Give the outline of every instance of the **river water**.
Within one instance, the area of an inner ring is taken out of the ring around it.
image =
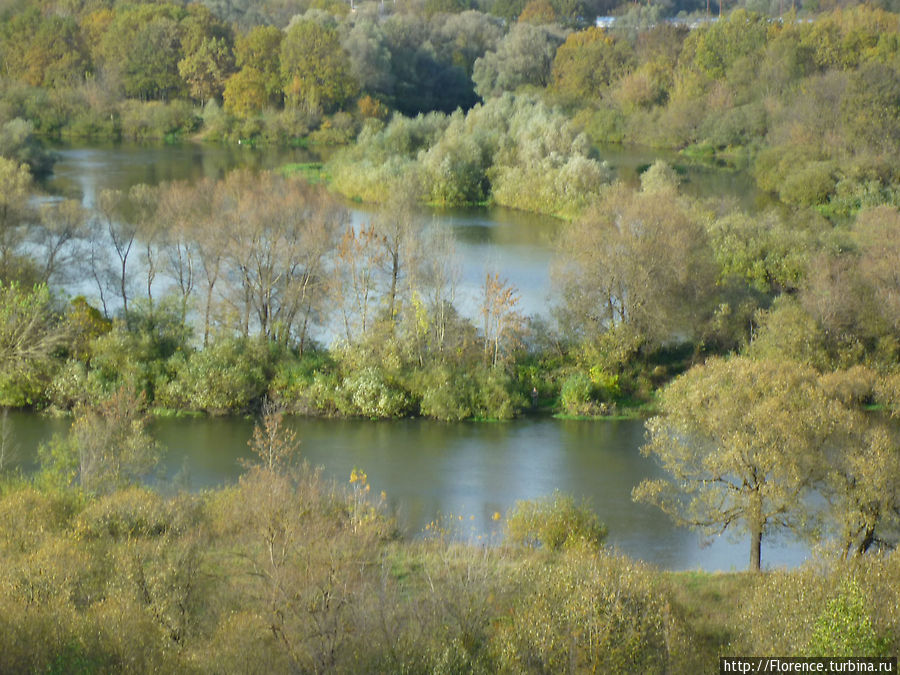
[[[417,537],[431,520],[453,521],[455,535],[475,541],[498,541],[503,523],[492,518],[495,512],[505,514],[517,501],[550,495],[555,489],[588,501],[609,529],[609,542],[631,556],[668,569],[746,569],[750,544],[721,537],[705,548],[693,532],[675,527],[658,509],[632,503],[629,493],[642,479],[660,476],[659,468],[638,453],[645,434],[642,421],[579,422],[540,417],[499,424],[460,423],[448,424],[426,420],[387,421],[294,419],[304,456],[330,479],[346,483],[354,466],[366,471],[374,494],[382,491],[406,533]],[[463,313],[476,296],[486,271],[495,271],[519,288],[524,313],[545,313],[550,292],[549,273],[554,237],[562,224],[555,219],[501,209],[468,209],[428,213],[426,227],[451,227],[456,237],[460,268],[460,303]],[[230,169],[242,166],[264,169],[316,158],[301,150],[256,152],[232,146],[121,146],[57,147],[60,158],[46,187],[50,191],[92,204],[102,188],[125,189],[134,184],[223,176]],[[169,450],[163,462],[165,481],[178,481],[197,491],[236,481],[241,470],[238,460],[249,456],[247,445],[253,422],[246,419],[161,419],[154,422],[154,433]],[[721,195],[749,210],[766,205],[747,174],[691,167],[685,173],[685,191],[704,198]],[[64,432],[68,422],[22,413],[9,414],[23,469],[35,470],[37,446],[56,432]],[[793,541],[778,546],[764,540],[764,566],[796,565],[809,555],[806,547]],[[636,181],[637,169],[654,158],[649,152],[611,151],[608,158],[623,180]],[[355,208],[352,219],[359,224],[371,216],[365,209]]]
[[[627,554],[666,569],[745,570],[749,554],[749,541],[721,537],[705,548],[695,533],[675,526],[659,509],[631,502],[631,490],[643,479],[663,476],[658,466],[638,452],[644,438],[644,422],[633,420],[590,422],[537,417],[502,423],[446,423],[417,419],[388,421],[289,419],[301,440],[302,456],[331,480],[346,484],[354,467],[365,471],[374,496],[383,491],[405,534],[422,536],[426,524],[436,519],[452,526],[452,534],[474,542],[497,542],[504,522],[492,519],[495,513],[505,514],[517,501],[551,495],[556,489],[587,502],[609,529],[608,542]],[[247,444],[254,421],[242,418],[184,418],[155,420],[152,431],[167,450],[162,463],[162,487],[173,484],[195,491],[234,483],[242,471],[240,459],[253,459]],[[69,422],[25,413],[10,413],[8,422],[18,445],[19,463],[27,473],[37,469],[37,447],[54,433],[65,433]],[[806,547],[796,542],[763,542],[763,559],[766,566],[797,565],[809,555]]]

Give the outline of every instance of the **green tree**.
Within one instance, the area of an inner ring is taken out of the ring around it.
[[[68,336],[67,327],[56,310],[49,289],[44,285],[25,290],[15,283],[0,284],[0,406],[20,406],[34,403],[42,393],[52,373],[54,353],[66,343]]]
[[[268,101],[277,103],[282,91],[280,59],[282,41],[286,33],[273,26],[256,26],[247,33],[237,37],[234,53],[236,66],[241,69],[252,68],[260,74]]]
[[[179,23],[186,15],[185,10],[168,3],[132,5],[118,11],[103,33],[99,46],[103,67],[120,78],[124,94],[129,97],[145,99],[169,98],[183,91],[184,83],[178,72],[178,63],[184,56],[181,43],[182,31]]]
[[[812,516],[805,498],[816,477],[822,475],[825,448],[853,424],[846,409],[822,391],[814,370],[788,362],[752,361],[743,357],[726,360],[714,359],[687,372],[664,389],[659,402],[660,415],[648,421],[649,441],[641,450],[646,456],[654,456],[671,475],[671,479],[644,480],[633,492],[633,499],[657,505],[678,523],[691,527],[710,537],[734,529],[750,536],[750,567],[759,571],[763,536],[785,530],[800,533]]]
[[[270,101],[270,97],[267,91],[267,79],[265,75],[253,67],[245,67],[230,76],[225,83],[223,93],[224,107],[227,112],[239,117],[246,118],[261,112]]]
[[[289,104],[311,112],[328,112],[341,107],[358,92],[358,86],[351,74],[348,57],[341,47],[336,31],[311,20],[301,20],[292,24],[287,31],[281,46],[281,68],[284,90]]]
[[[571,33],[557,51],[552,66],[553,90],[565,97],[580,102],[597,99],[605,89],[623,77],[634,65],[634,55],[630,44],[624,40],[615,39],[600,28],[589,28],[588,30]]]
[[[692,64],[705,74],[712,78],[722,78],[735,62],[742,58],[758,58],[767,41],[768,23],[764,16],[739,9],[732,12],[727,18],[709,24],[691,32],[684,44],[683,62]]]
[[[186,55],[178,64],[178,71],[181,76],[189,85],[191,96],[203,104],[207,101],[221,96],[225,86],[225,80],[234,66],[232,51],[224,38],[205,38],[196,50]]]
[[[553,60],[558,46],[563,42],[563,35],[558,29],[544,26],[536,26],[526,23],[518,23],[513,26],[494,51],[487,52],[484,56],[475,61],[472,76],[476,92],[483,98],[497,96],[506,91],[512,92],[521,86],[526,85],[545,87],[550,83]]]

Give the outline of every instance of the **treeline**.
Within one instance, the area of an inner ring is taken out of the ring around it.
[[[235,26],[227,9],[220,15],[201,4],[117,4],[100,9],[87,5],[64,9],[29,2],[7,9],[1,32],[0,152],[29,129],[42,137],[178,138],[191,136],[276,143],[358,143],[336,165],[339,191],[369,199],[383,199],[385,186],[345,164],[364,158],[374,165],[387,161],[394,172],[414,160],[430,173],[448,174],[446,180],[423,186],[423,199],[449,203],[495,202],[568,215],[551,196],[519,202],[508,194],[508,166],[530,185],[532,174],[548,172],[556,182],[579,175],[572,166],[563,178],[555,176],[567,163],[593,159],[584,141],[561,155],[545,131],[548,114],[569,119],[560,145],[583,132],[591,143],[627,143],[680,149],[695,157],[750,165],[760,187],[792,206],[816,206],[829,216],[845,217],[864,207],[896,202],[899,25],[897,15],[866,5],[833,10],[806,20],[791,12],[776,19],[741,9],[690,30],[634,8],[610,29],[577,26],[582,9],[535,0],[511,14],[501,9],[394,5],[301,7],[274,25]],[[571,186],[576,203],[595,197],[595,182]],[[533,106],[537,96],[547,108],[530,120],[523,110]],[[394,113],[430,115],[423,120],[390,119]],[[527,98],[514,104],[493,100],[508,93]],[[519,117],[518,125],[504,126],[501,115]],[[413,134],[407,143],[397,143],[397,134]]]
[[[319,7],[295,7],[289,16],[273,25],[264,19],[239,28],[201,4],[114,4],[99,8],[93,5],[59,8],[29,1],[6,9],[0,35],[2,122],[23,118],[42,136],[73,138],[168,138],[202,136],[278,143],[297,142],[315,131],[312,141],[344,143],[353,138],[366,118],[385,118],[393,109],[406,114],[470,108],[477,100],[471,77],[475,61],[497,45],[505,30],[500,18],[474,10],[406,8],[371,3],[351,13],[349,4],[336,2]]]
[[[6,477],[0,485],[0,512],[6,525],[0,532],[0,666],[4,671],[261,672],[562,672],[703,672],[717,665],[719,655],[765,652],[814,656],[887,656],[897,652],[900,567],[896,553],[842,561],[829,555],[796,570],[750,575],[664,574],[603,547],[604,528],[586,508],[561,495],[517,504],[497,526],[495,547],[457,542],[450,521],[433,523],[425,540],[403,541],[362,470],[354,469],[348,485],[332,485],[300,460],[298,442],[275,413],[259,423],[250,442],[254,457],[235,486],[201,494],[161,493],[131,484],[152,469],[159,450],[146,434],[139,398],[124,391],[103,405],[80,412],[69,435],[41,449],[42,467],[32,482]]]
[[[457,192],[454,202],[463,203],[483,196],[521,208],[553,212],[553,202],[511,201],[503,184],[503,171],[490,172],[491,161],[498,143],[482,119],[503,106],[496,96],[537,94],[556,114],[569,119],[572,133],[583,132],[592,143],[624,143],[679,149],[689,156],[750,167],[759,186],[792,207],[815,207],[831,218],[846,218],[864,207],[896,203],[898,102],[900,94],[897,40],[900,28],[897,15],[863,6],[821,15],[813,21],[798,20],[792,15],[777,21],[741,10],[692,30],[665,23],[646,25],[622,23],[610,30],[594,28],[567,33],[521,21],[512,25],[495,47],[475,62],[472,76],[476,92],[484,99],[483,110],[478,106],[466,115],[466,144],[455,140],[455,121],[439,118],[448,130],[432,136],[421,148],[391,148],[392,125],[411,124],[397,119],[382,130],[379,122],[370,123],[376,131],[362,133],[356,146],[335,164],[342,177],[334,186],[346,194],[375,198],[363,176],[349,182],[343,172],[343,159],[365,157],[402,165],[414,151],[423,170],[435,154],[445,158],[444,171],[462,181],[472,166],[487,165],[477,189]],[[539,113],[514,140],[534,157],[520,157],[519,172],[545,172],[549,181],[556,180],[552,168],[540,165],[550,144]],[[591,184],[570,186],[577,202],[597,196]],[[385,142],[372,147],[383,134]]]
[[[138,388],[154,406],[219,413],[253,411],[266,396],[296,413],[390,417],[420,414],[441,419],[512,418],[534,401],[574,415],[606,414],[651,400],[657,388],[710,355],[742,354],[758,360],[799,362],[822,373],[844,373],[857,405],[894,405],[881,384],[895,377],[900,356],[900,309],[895,271],[900,263],[900,213],[889,205],[860,211],[850,225],[834,225],[813,210],[751,214],[685,197],[678,189],[679,176],[661,161],[644,172],[639,190],[615,183],[600,189],[597,206],[563,230],[553,273],[555,300],[545,317],[525,317],[518,308],[518,291],[495,273],[486,272],[472,317],[459,314],[459,270],[451,234],[426,228],[417,209],[418,182],[395,182],[390,202],[367,223],[351,227],[347,211],[319,186],[269,173],[233,172],[223,179],[100,192],[93,212],[70,200],[33,205],[27,166],[0,159],[4,201],[0,247],[3,405],[70,409],[81,401],[101,399],[125,384]],[[95,308],[79,297],[66,304],[51,291],[75,280],[98,301]]]

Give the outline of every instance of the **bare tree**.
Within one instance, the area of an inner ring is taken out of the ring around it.
[[[103,271],[109,267],[104,263],[104,246],[100,239],[103,232],[108,236],[118,260],[115,285],[122,300],[124,314],[128,314],[128,262],[135,240],[137,232],[136,226],[128,220],[127,195],[118,190],[102,190],[97,201],[98,226],[94,232],[91,260],[94,265],[93,276],[101,288],[100,292],[105,311],[107,311],[107,304],[103,296],[102,279],[109,274]]]
[[[210,224],[212,182],[205,180],[194,186],[181,182],[167,184],[160,189],[158,206],[156,215],[159,226],[163,233],[162,247],[165,255],[164,264],[165,270],[174,282],[180,297],[181,321],[185,323],[190,299],[198,280],[200,261],[199,245],[193,240],[200,224]]]
[[[341,309],[346,339],[349,344],[354,344],[357,334],[365,335],[370,326],[370,313],[373,302],[377,295],[377,271],[383,260],[383,251],[379,242],[379,236],[372,224],[357,231],[351,227],[347,228],[337,248],[336,270],[332,291]]]
[[[232,194],[234,206],[226,215],[227,248],[225,253],[233,282],[233,304],[239,311],[243,333],[249,334],[251,315],[262,335],[285,343],[292,337],[299,337],[301,346],[324,293],[325,260],[334,247],[336,234],[346,221],[346,212],[319,190],[299,181],[283,179],[273,174],[250,175],[240,172],[229,177],[226,187]]]
[[[46,283],[68,279],[74,273],[76,260],[80,257],[77,243],[86,237],[89,214],[78,200],[65,200],[43,205],[39,211],[39,225],[32,229],[32,241],[42,253],[43,261],[42,280]]]

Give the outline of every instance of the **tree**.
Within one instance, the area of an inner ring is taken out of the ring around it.
[[[15,12],[12,17],[5,17],[4,25],[0,32],[0,59],[3,63],[5,75],[33,86],[53,87],[74,84],[82,80],[91,67],[79,27],[73,17],[53,14],[43,17],[35,6],[23,11]]]
[[[759,58],[767,40],[768,22],[764,16],[739,9],[731,13],[727,18],[711,23],[692,32],[685,41],[682,59],[684,63],[690,63],[711,78],[723,78],[734,63],[742,58]]]
[[[384,251],[379,244],[380,237],[374,226],[372,224],[357,231],[352,227],[348,227],[337,247],[336,272],[332,277],[332,294],[341,310],[347,344],[353,344],[357,335],[365,336],[371,324],[370,316],[377,293],[378,269],[384,265]]]
[[[288,29],[281,46],[281,61],[282,81],[288,101],[292,106],[302,108],[308,112],[328,112],[340,107],[357,93],[358,86],[351,74],[347,55],[340,45],[336,31],[311,20],[303,20],[293,23]]]
[[[677,334],[690,336],[709,315],[717,275],[704,226],[705,215],[679,196],[671,185],[652,186],[648,179],[645,189],[636,193],[621,185],[609,189],[599,206],[565,232],[555,276],[562,293],[561,317],[577,335],[588,337],[612,330],[626,330],[648,344],[659,344]]]
[[[249,333],[251,313],[261,333],[271,339],[287,343],[290,338],[296,338],[302,348],[324,297],[325,260],[346,217],[346,212],[321,191],[301,181],[285,179],[270,173],[255,175],[248,172],[231,173],[223,187],[229,194],[230,208],[225,211],[225,233],[228,241],[225,257],[233,273],[237,294],[232,300],[240,315],[241,327],[245,335]]]
[[[228,78],[224,86],[223,96],[225,110],[229,113],[242,118],[249,117],[262,111],[268,103],[270,98],[267,91],[265,75],[253,67],[245,67]]]
[[[869,210],[860,212],[853,226],[854,237],[861,250],[859,265],[862,277],[872,288],[877,304],[877,309],[895,333],[900,332],[900,211],[890,206],[882,206]]]
[[[570,34],[556,52],[552,67],[553,89],[567,98],[581,102],[599,98],[604,89],[619,80],[634,64],[633,50],[627,41],[615,39],[598,27]]]
[[[150,473],[157,463],[160,455],[160,447],[147,431],[149,416],[145,413],[143,397],[123,386],[108,399],[95,407],[82,407],[77,412],[68,437],[55,436],[49,445],[39,450],[44,469],[67,485],[75,483],[89,492],[109,493],[122,486],[133,483]]]
[[[195,231],[209,223],[209,200],[211,196],[211,185],[209,181],[202,181],[197,187],[184,183],[172,183],[160,186],[156,216],[161,239],[160,246],[164,255],[164,268],[173,281],[180,297],[181,317],[182,325],[186,322],[188,309],[191,297],[200,277],[200,256],[199,247],[194,240]]]
[[[373,93],[388,93],[395,82],[391,69],[391,53],[387,43],[388,39],[378,22],[366,19],[359,19],[342,38],[341,46],[347,53],[351,72],[362,90]]]
[[[127,195],[119,190],[102,190],[99,196],[97,206],[99,221],[92,243],[91,267],[94,278],[98,285],[105,313],[107,309],[104,292],[109,282],[113,283],[122,300],[124,314],[128,313],[129,286],[128,263],[137,233],[137,226],[131,223]],[[104,252],[106,242],[102,240],[104,234],[108,235],[118,260],[118,264],[115,271],[110,270]]]
[[[498,274],[487,273],[485,277],[481,310],[483,322],[484,356],[485,363],[493,367],[497,366],[505,355],[517,345],[523,325],[523,318],[520,312],[516,309],[519,299],[516,288],[500,278]]]
[[[27,165],[0,157],[0,281],[12,281],[18,278],[21,266],[18,250],[24,236],[22,225],[29,216],[28,199],[31,189],[32,179]]]
[[[894,153],[900,143],[900,114],[897,109],[900,105],[900,75],[894,67],[878,63],[870,63],[864,65],[851,75],[847,92],[841,104],[841,115],[849,133],[848,141],[852,146],[867,145],[876,152]]]
[[[251,68],[258,72],[267,97],[269,101],[275,102],[281,93],[280,57],[281,45],[285,33],[274,26],[256,26],[246,34],[238,37],[235,44],[235,63],[238,68]]]
[[[420,191],[417,181],[410,181],[393,189],[374,225],[380,236],[384,253],[382,257],[385,273],[388,279],[388,287],[386,292],[388,320],[393,331],[401,308],[402,283],[411,270],[415,269],[421,254],[417,229],[416,208]]]
[[[828,513],[829,521],[846,555],[858,556],[878,547],[891,548],[900,538],[900,444],[896,430],[889,425],[877,422],[872,423],[859,415],[847,442],[833,454],[822,488],[829,506]]]
[[[527,23],[516,23],[498,45],[496,51],[491,51],[475,61],[472,76],[476,91],[483,98],[499,95],[505,91],[514,92],[519,86],[528,85],[545,87],[550,83],[552,63],[558,46],[563,42],[563,36],[558,29],[532,25]]]
[[[32,403],[45,386],[50,377],[54,352],[67,343],[68,335],[67,328],[55,308],[51,294],[45,285],[24,289],[15,283],[5,284],[0,283],[0,406],[20,406]]]
[[[458,353],[463,353],[463,340],[458,340],[458,332],[452,329],[460,324],[454,305],[460,272],[454,239],[451,229],[430,232],[420,246],[430,254],[420,256],[411,290],[411,311],[406,314],[408,335],[412,338],[419,365],[424,365],[426,353],[431,354],[438,360],[443,360],[452,345],[458,347]]]
[[[659,402],[660,415],[648,421],[649,439],[641,453],[655,457],[671,475],[672,479],[644,480],[633,492],[633,499],[657,505],[680,525],[689,526],[708,536],[736,530],[750,535],[750,568],[760,570],[762,537],[782,531],[800,533],[811,518],[810,508],[804,499],[822,471],[825,452],[853,424],[847,409],[824,393],[813,369],[788,362],[752,361],[743,357],[726,360],[714,359],[693,368],[664,389]]]
[[[536,25],[546,25],[555,23],[556,19],[556,14],[552,5],[546,0],[531,0],[524,8],[518,18],[518,22],[530,23]]]
[[[233,68],[233,58],[231,49],[223,38],[206,38],[200,44],[197,50],[185,56],[178,64],[178,71],[182,78],[188,83],[191,96],[202,104],[209,100],[221,97],[224,88],[226,78]]]
[[[103,69],[120,76],[125,96],[143,99],[165,99],[183,90],[184,82],[178,73],[178,63],[183,56],[181,43],[182,31],[179,24],[186,14],[185,10],[168,3],[149,5],[132,5],[118,11],[102,35],[99,47]]]
[[[285,426],[283,412],[267,401],[263,406],[262,417],[256,424],[248,444],[252,452],[257,456],[258,466],[267,471],[284,475],[299,465],[299,450],[300,442],[295,431]],[[252,468],[255,464],[249,461],[246,468]]]
[[[37,246],[42,255],[42,267],[41,280],[46,283],[63,280],[72,279],[77,272],[76,263],[80,259],[82,251],[78,250],[78,242],[88,234],[87,230],[88,212],[78,200],[65,200],[44,205],[40,209],[40,226],[32,229],[32,240]]]

